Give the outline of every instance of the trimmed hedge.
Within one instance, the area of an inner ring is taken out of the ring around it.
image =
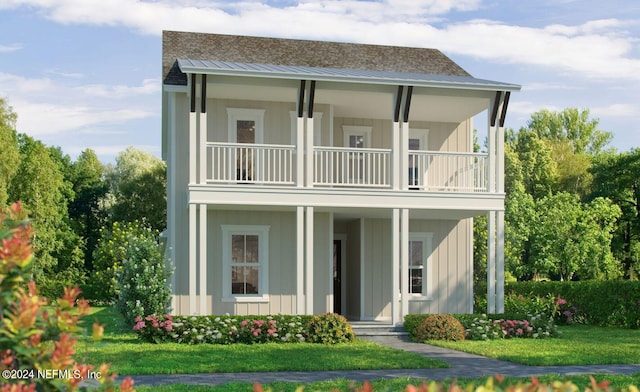
[[[514,293],[518,295],[533,297],[538,296],[543,297],[549,294],[561,297],[577,308],[585,323],[600,326],[617,326],[631,328],[640,328],[640,281],[620,281],[595,281],[557,282],[553,281],[533,282],[513,282],[505,283],[505,294]],[[476,292],[480,298],[486,296],[486,285],[477,285]],[[476,309],[480,311],[485,309]]]

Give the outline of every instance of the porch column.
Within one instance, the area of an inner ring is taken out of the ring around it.
[[[313,302],[314,298],[313,291],[314,255],[314,248],[313,244],[314,240],[314,207],[306,207],[306,226],[305,235],[306,271],[305,275],[306,283],[306,314],[313,314]]]
[[[196,216],[197,218],[196,210],[197,206],[194,204],[188,204],[189,216],[189,267],[188,271],[189,277],[189,315],[196,315],[196,273],[197,251],[196,247],[197,245],[197,236]]]
[[[313,110],[315,90],[316,81],[311,81],[307,99],[308,107],[307,111],[306,126],[305,151],[306,149],[305,178],[305,187],[312,187],[314,180],[313,176],[314,170],[314,153],[313,149],[314,141],[314,127]]]
[[[306,81],[301,79],[298,93],[297,104],[296,140],[296,187],[304,187],[304,145],[304,127],[305,123],[304,118],[304,100]]]
[[[199,279],[200,292],[199,294],[200,298],[199,315],[206,315],[211,313],[207,306],[207,204],[200,204],[199,229]]]
[[[304,313],[304,258],[304,244],[305,240],[304,231],[304,207],[298,206],[296,209],[296,314],[300,315]]]
[[[401,308],[401,318],[408,314],[409,310],[408,297],[409,299],[409,286],[408,288],[409,280],[409,209],[401,209],[401,217],[400,224],[401,222],[400,239],[400,253],[401,257],[400,261],[401,269],[401,281],[400,279],[402,301]]]
[[[199,169],[199,179],[198,183],[202,184],[206,183],[207,171],[206,142],[207,144],[207,123],[206,100],[207,75],[202,75],[201,84],[201,95],[200,99],[201,103],[199,127]]]
[[[496,243],[496,313],[504,313],[504,240],[505,232],[504,211],[497,211],[496,218],[496,234],[497,238]],[[496,191],[499,193],[504,193],[504,145],[505,143],[504,126],[510,94],[510,92],[505,92],[500,112],[500,119],[496,125],[497,129],[496,154]]]
[[[391,171],[392,188],[395,190],[399,190],[401,185],[400,170],[400,161],[401,157],[400,150],[400,114],[403,92],[403,86],[399,86],[395,98],[392,132],[392,148]]]
[[[189,266],[188,270],[189,282],[189,314],[193,315],[197,313],[196,291],[197,279],[196,281],[197,271],[196,269],[198,256],[197,241],[197,205],[193,204],[188,204],[189,216],[189,247],[188,252]],[[189,184],[193,184],[198,181],[197,172],[198,140],[197,142],[198,132],[198,118],[196,102],[196,94],[197,74],[190,74],[190,88],[189,99],[190,103],[189,124]]]
[[[496,313],[495,301],[496,293],[495,287],[496,277],[495,271],[496,265],[496,255],[495,251],[496,243],[495,239],[496,219],[496,211],[490,211],[488,215],[487,240],[487,313],[491,314]]]
[[[197,124],[196,101],[196,92],[197,74],[190,74],[190,91],[189,98],[190,102],[189,125],[189,184],[192,184],[196,183],[197,177],[196,178],[197,170],[197,154],[198,150],[197,145]]]
[[[413,86],[408,86],[404,101],[403,116],[403,122],[400,135],[400,170],[401,174],[400,178],[402,190],[409,190],[409,178],[408,153],[409,149],[408,145],[410,133],[409,126],[409,115]]]
[[[392,249],[391,266],[392,270],[391,277],[392,281],[391,288],[392,292],[391,299],[392,321],[392,325],[396,325],[402,323],[401,312],[401,307],[399,295],[400,291],[400,257],[401,259],[400,250],[400,209],[394,208],[392,211]]]

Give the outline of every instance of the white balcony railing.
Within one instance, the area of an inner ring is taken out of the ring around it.
[[[330,147],[314,147],[314,185],[323,186],[344,186],[367,187],[390,187],[391,172],[390,174],[391,149],[356,148]]]
[[[418,151],[409,151],[409,189],[420,189],[428,191],[480,192],[488,192],[488,155],[481,153],[465,153]]]
[[[206,142],[207,157],[206,178],[207,183],[231,183],[277,185],[296,185],[296,146],[289,145],[228,143]],[[419,151],[411,150],[408,155],[408,188],[434,192],[488,192],[488,154],[470,153]],[[392,188],[392,172],[391,167],[392,151],[388,149],[330,147],[315,146],[313,150],[313,186],[349,187],[358,188]]]
[[[207,182],[212,183],[229,182],[238,183],[294,185],[295,161],[294,156],[295,146],[285,145],[229,143],[210,143],[206,143],[207,149]]]

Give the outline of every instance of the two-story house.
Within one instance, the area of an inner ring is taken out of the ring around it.
[[[399,324],[406,313],[468,313],[473,309],[473,216],[489,215],[489,311],[501,310],[503,290],[503,224],[504,220],[503,125],[510,93],[521,89],[517,85],[474,78],[438,50],[415,48],[164,31],[163,40],[162,141],[168,173],[167,256],[176,269],[172,281],[174,314],[315,314],[334,311],[354,320],[374,320]],[[488,152],[473,152],[473,116],[486,111]]]

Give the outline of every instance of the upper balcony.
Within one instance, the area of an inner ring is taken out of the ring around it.
[[[312,146],[311,171],[298,171],[297,147],[293,145],[231,143],[206,142],[206,184],[245,184],[279,186],[297,186],[308,184],[313,187],[324,187],[352,189],[393,189],[393,149]],[[489,155],[484,153],[467,153],[409,150],[407,154],[406,175],[400,189],[418,190],[433,192],[489,193],[488,175]],[[299,178],[300,172],[304,176],[311,172],[311,179]]]

